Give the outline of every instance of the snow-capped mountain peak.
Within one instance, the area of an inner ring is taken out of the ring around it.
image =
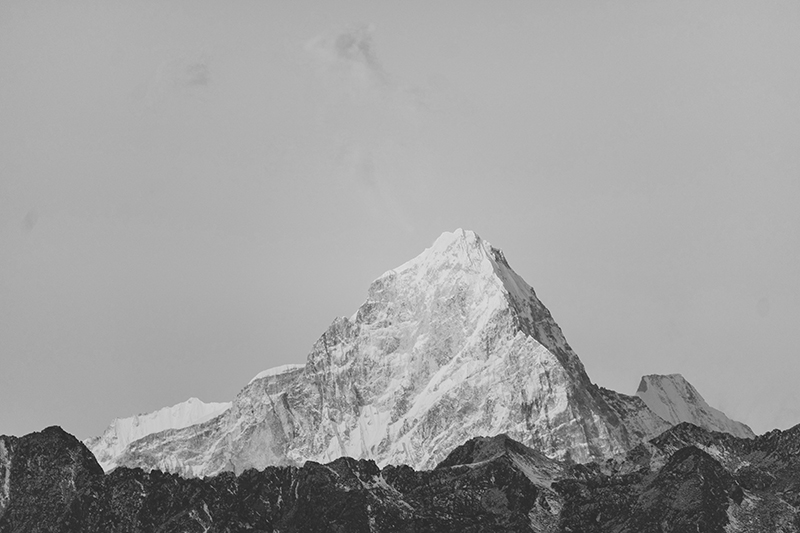
[[[720,411],[708,405],[696,389],[680,374],[671,374],[667,375],[651,375],[643,376],[637,391],[637,396],[643,400],[648,407],[664,420],[673,425],[683,422],[689,422],[709,430],[715,431],[726,432],[741,438],[751,438],[755,436],[750,427],[743,423],[732,420]]]
[[[491,248],[490,244],[484,241],[474,232],[469,230],[465,231],[459,228],[453,232],[445,232],[435,240],[433,244],[424,250],[421,254],[392,270],[396,273],[423,265],[437,266],[442,263],[450,261],[465,264],[477,264],[487,255],[487,248]]]
[[[471,230],[463,230],[459,228],[453,232],[445,232],[429,247],[416,257],[400,266],[385,273],[382,277],[391,276],[413,271],[419,280],[427,279],[438,281],[437,273],[451,276],[455,270],[487,280],[493,277],[500,281],[509,295],[525,295],[531,288],[512,272],[502,252]]]
[[[417,468],[433,468],[452,449],[473,436],[504,434],[549,456],[580,461],[606,457],[624,451],[670,426],[639,399],[594,386],[545,305],[538,299],[533,289],[511,269],[502,252],[471,231],[458,230],[444,234],[417,257],[383,274],[370,285],[366,300],[350,318],[337,318],[311,348],[306,364],[268,370],[256,376],[239,394],[227,412],[204,423],[145,436],[129,444],[114,460],[120,465],[156,468],[197,476],[313,460],[324,463],[343,456],[376,460],[379,465],[405,463]]]

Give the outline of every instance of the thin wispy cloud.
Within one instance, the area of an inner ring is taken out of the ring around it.
[[[393,76],[380,59],[375,37],[376,29],[374,25],[363,23],[329,30],[307,41],[305,49],[313,60],[320,76],[326,84],[355,98],[366,100],[371,99],[382,100],[384,105],[395,107],[397,111],[405,113],[430,112],[432,107],[440,107],[441,101],[434,104],[436,91],[429,87],[412,86]]]
[[[334,160],[330,162],[337,180],[357,197],[364,210],[373,220],[387,222],[410,232],[413,228],[407,204],[411,200],[401,192],[407,190],[417,191],[421,189],[417,172],[401,173],[396,169],[419,167],[414,163],[422,157],[414,151],[423,109],[416,105],[415,95],[387,71],[379,57],[374,37],[375,29],[372,24],[360,24],[327,31],[308,41],[304,47],[313,61],[319,83],[324,92],[320,104],[320,117],[333,145]]]
[[[182,70],[182,76],[180,80],[178,80],[183,86],[205,86],[209,85],[210,79],[210,69],[208,60],[205,56],[197,60],[188,62]]]
[[[348,188],[354,191],[363,207],[373,219],[389,222],[408,231],[413,231],[413,225],[396,190],[404,182],[392,178],[386,154],[376,152],[372,149],[360,143],[345,143],[339,150],[336,167],[339,180]]]
[[[213,78],[210,59],[207,53],[199,51],[177,53],[173,52],[164,54],[173,57],[168,57],[160,62],[147,81],[143,101],[145,110],[152,110],[174,95],[188,92],[195,97],[199,95],[198,91],[204,90],[210,86]]]
[[[373,38],[374,26],[369,24],[359,24],[344,29],[328,31],[310,40],[306,45],[306,49],[317,60],[318,64],[326,74],[334,74],[354,82],[382,87],[390,86],[389,77],[377,57]]]
[[[36,209],[35,208],[28,211],[21,221],[20,226],[23,232],[27,234],[31,232],[34,228],[38,222],[39,217]]]

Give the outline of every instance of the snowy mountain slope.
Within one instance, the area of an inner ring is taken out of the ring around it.
[[[615,454],[670,427],[638,398],[607,391],[591,383],[579,359],[566,342],[562,332],[531,287],[512,270],[502,253],[472,232],[459,230],[444,234],[416,258],[380,276],[370,287],[367,300],[351,318],[337,318],[313,346],[305,365],[263,374],[244,387],[225,414],[203,424],[151,434],[131,443],[117,459],[117,464],[203,475],[312,460],[325,463],[343,455],[373,459],[379,464],[404,463],[419,468],[432,468],[451,449],[473,436],[504,434],[551,456],[582,461]]]
[[[620,394],[594,385],[557,325],[532,288],[511,269],[502,252],[472,232],[459,230],[444,234],[418,257],[382,275],[370,285],[366,302],[350,318],[337,318],[313,346],[305,365],[289,365],[260,373],[240,392],[228,410],[216,418],[181,429],[173,428],[131,441],[122,452],[104,463],[163,470],[196,476],[309,461],[328,462],[342,456],[376,460],[379,465],[407,464],[417,468],[433,468],[450,449],[475,436],[504,434],[551,457],[583,461],[615,455],[667,429],[672,423],[649,408],[643,398]],[[704,406],[691,413],[708,413]]]
[[[720,411],[708,405],[695,388],[678,373],[668,375],[648,375],[643,377],[636,394],[654,412],[664,420],[672,425],[676,425],[682,422],[689,422],[709,430],[724,432],[742,438],[751,438],[755,436],[750,427],[740,422],[733,421]]]
[[[136,415],[131,417],[115,419],[101,436],[88,439],[83,442],[96,457],[103,469],[107,471],[116,467],[116,459],[130,443],[151,434],[171,429],[178,429],[202,423],[215,417],[226,411],[230,406],[231,402],[217,403],[205,403],[196,398],[191,398],[184,402],[149,413]]]

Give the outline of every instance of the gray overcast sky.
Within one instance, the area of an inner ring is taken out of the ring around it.
[[[511,265],[539,292],[597,384],[632,394],[642,374],[680,372],[714,405],[761,432],[800,421],[800,2],[782,2],[455,2],[147,1],[49,2],[0,0],[0,434],[23,434],[55,423],[82,438],[100,433],[113,418],[152,410],[196,396],[206,401],[229,401],[259,370],[304,359],[313,342],[336,316],[354,313],[373,278],[418,254],[446,229],[470,228],[505,251]]]

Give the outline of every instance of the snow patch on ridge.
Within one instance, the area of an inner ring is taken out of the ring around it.
[[[421,264],[437,262],[437,258],[452,254],[459,260],[465,259],[470,263],[474,263],[475,258],[470,256],[470,248],[467,243],[478,244],[483,242],[478,235],[471,231],[465,231],[460,228],[452,232],[445,232],[429,247],[416,257],[387,272],[398,274],[410,269]]]
[[[205,422],[220,415],[230,408],[231,402],[205,403],[195,397],[170,407],[166,407],[150,413],[115,419],[108,427],[102,436],[89,439],[83,442],[92,452],[105,472],[117,466],[115,460],[129,444],[149,435],[172,429],[180,429]]]
[[[304,368],[306,364],[286,364],[280,366],[268,369],[261,372],[252,378],[248,384],[250,384],[259,379],[265,378],[288,373],[294,371],[300,370]]]

